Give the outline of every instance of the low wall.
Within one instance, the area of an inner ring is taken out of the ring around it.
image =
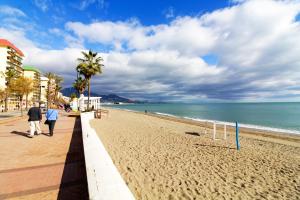
[[[94,118],[94,112],[87,112],[85,113],[81,113],[82,137],[83,139],[84,152],[86,168],[88,187],[89,195],[89,199],[94,200],[133,200],[135,199],[133,195],[122,178],[117,169],[113,163],[109,155],[105,149],[101,141],[93,128],[90,127],[89,121]]]

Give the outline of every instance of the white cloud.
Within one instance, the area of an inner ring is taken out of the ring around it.
[[[169,19],[174,17],[175,16],[175,12],[173,7],[169,7],[164,13],[166,18]]]
[[[24,17],[26,16],[24,12],[19,9],[12,7],[4,5],[2,6],[0,6],[0,14],[10,16],[19,17],[17,16]]]
[[[88,7],[93,4],[97,4],[98,7],[102,9],[106,7],[107,5],[106,1],[104,0],[81,0],[80,4],[78,8],[80,10],[84,10]]]
[[[162,25],[145,27],[135,20],[126,22],[109,22],[111,21],[95,22],[87,25],[80,22],[70,22],[65,25],[67,29],[75,33],[78,37],[86,40],[92,42],[103,44],[121,43],[129,48],[133,50],[162,49],[171,50],[175,49],[185,54],[191,54],[202,55],[209,52],[215,43],[216,37],[211,30],[201,25],[198,18],[184,17],[175,20],[169,25]]]
[[[66,25],[67,30],[70,30],[74,32],[78,37],[83,38],[89,41],[89,42],[93,42],[105,44],[109,44],[120,41],[122,42],[127,41],[131,38],[133,34],[139,34],[140,30],[139,29],[139,25],[136,21],[120,22],[116,22],[116,23],[108,21],[103,21],[105,22],[96,22],[87,25],[80,22],[68,22]]]
[[[48,10],[50,3],[51,5],[51,0],[34,0],[34,4],[40,9],[45,12],[46,11]]]

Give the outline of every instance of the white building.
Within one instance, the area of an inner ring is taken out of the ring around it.
[[[40,101],[45,102],[47,102],[47,96],[48,80],[50,80],[46,77],[42,77],[44,76],[40,77],[40,86],[41,94]]]
[[[13,44],[7,40],[5,39],[0,39],[0,88],[5,90],[6,86],[6,79],[5,72],[9,69],[14,69],[19,75],[23,75],[22,62],[24,56],[23,52],[19,49]],[[20,108],[19,107],[19,100],[12,94],[9,99],[8,109],[11,110]]]
[[[90,104],[89,108],[92,109],[96,110],[101,108],[101,102],[100,104],[101,97],[90,97]],[[87,109],[88,101],[88,97],[84,97],[83,95],[78,99],[79,103],[80,111],[83,111]]]

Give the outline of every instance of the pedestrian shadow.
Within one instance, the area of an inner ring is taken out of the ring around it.
[[[43,133],[40,134],[50,137],[50,134],[48,133],[41,132]]]
[[[196,132],[185,132],[185,134],[196,136],[200,136],[200,133]]]
[[[68,151],[66,158],[62,177],[59,190],[58,196],[57,200],[65,200],[74,199],[87,200],[89,199],[88,192],[86,173],[85,162],[83,150],[83,146],[81,130],[81,126],[80,117],[77,117],[74,126],[70,143]]]
[[[29,138],[30,138],[28,133],[27,132],[13,131],[9,133],[14,134],[22,136]]]

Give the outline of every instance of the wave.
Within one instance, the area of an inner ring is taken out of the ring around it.
[[[239,127],[243,128],[247,128],[252,129],[264,131],[276,132],[283,133],[294,134],[299,135],[300,133],[300,131],[286,129],[276,128],[269,127],[257,125],[247,124],[239,123]],[[183,118],[196,121],[205,122],[221,124],[226,124],[226,125],[235,127],[236,125],[235,123],[229,122],[224,121],[212,120],[197,118],[183,117]]]
[[[298,135],[300,134],[300,131],[285,129],[268,127],[264,126],[248,124],[239,123],[239,127],[242,128],[246,128],[253,129],[257,130],[274,132],[281,133],[295,134]],[[213,120],[198,118],[194,118],[188,117],[182,116],[184,117],[169,114],[165,113],[155,112],[155,114],[180,118],[182,118],[195,121],[212,123],[223,124],[223,125],[235,127],[236,125],[235,123],[223,121]]]
[[[170,114],[157,112],[153,112],[156,114],[166,116],[174,117],[178,117],[178,116]]]

